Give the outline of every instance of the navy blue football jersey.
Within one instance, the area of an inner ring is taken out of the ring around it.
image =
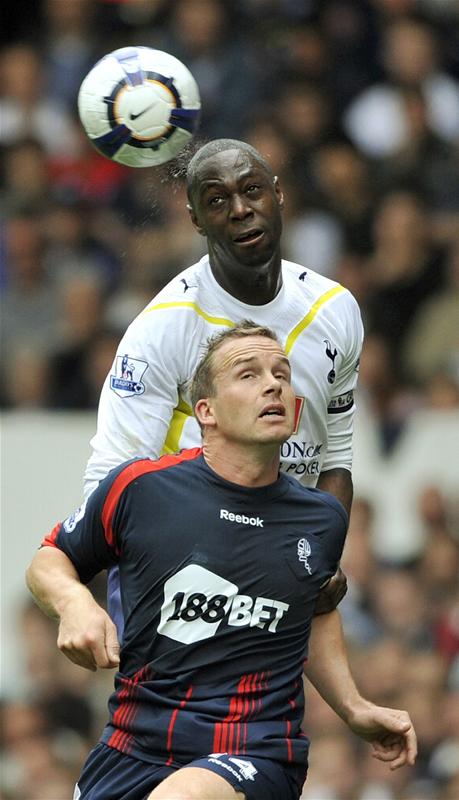
[[[199,447],[153,461],[146,459],[131,461],[110,472],[79,510],[52,531],[42,544],[57,546],[71,559],[83,583],[112,564],[119,564],[124,626],[124,636],[114,693],[109,700],[110,720],[101,738],[106,744],[143,760],[180,766],[202,755],[218,752],[271,758],[292,765],[306,765],[308,741],[300,729],[304,704],[302,674],[316,598],[321,587],[334,574],[342,552],[347,526],[347,513],[334,496],[304,486],[281,472],[275,483],[261,488],[246,488],[222,479],[207,465]]]

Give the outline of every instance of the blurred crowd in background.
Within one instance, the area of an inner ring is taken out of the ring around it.
[[[1,58],[0,143],[2,157],[0,203],[3,218],[1,271],[3,364],[0,379],[0,404],[3,409],[94,410],[120,337],[131,320],[171,277],[203,255],[206,242],[193,231],[186,209],[182,175],[195,145],[216,137],[241,138],[254,144],[269,160],[286,195],[283,255],[348,286],[360,303],[366,331],[357,401],[371,420],[381,458],[391,459],[412,417],[424,409],[447,415],[459,409],[459,4],[454,0],[77,0],[17,0],[5,17]],[[440,481],[421,488],[414,512],[424,533],[420,545],[408,558],[383,557],[372,545],[373,509],[368,498],[356,496],[343,564],[351,586],[342,607],[354,671],[364,694],[380,703],[408,708],[418,730],[420,754],[416,768],[392,773],[371,758],[369,748],[347,734],[341,722],[309,688],[307,732],[313,743],[304,800],[459,800],[459,506],[444,495]],[[55,647],[56,627],[31,604],[25,604],[20,621],[29,675],[29,697],[1,700],[2,800],[63,800],[69,797],[82,760],[104,724],[112,674],[93,675],[68,663]],[[115,48],[137,44],[166,50],[184,61],[199,83],[203,112],[197,140],[180,158],[163,168],[132,170],[99,157],[86,138],[77,117],[76,98],[81,80],[98,59]],[[94,586],[103,603],[103,579]]]

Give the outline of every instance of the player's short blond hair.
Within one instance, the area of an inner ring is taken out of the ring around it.
[[[214,395],[215,391],[215,386],[214,382],[215,374],[215,357],[216,353],[224,343],[233,339],[239,339],[254,336],[259,336],[271,339],[280,345],[279,339],[273,330],[267,327],[258,325],[250,320],[243,320],[232,328],[222,331],[208,339],[206,349],[200,361],[197,366],[192,379],[190,390],[192,408],[194,409],[199,400]]]

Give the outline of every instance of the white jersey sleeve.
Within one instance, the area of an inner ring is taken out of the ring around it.
[[[96,433],[91,441],[92,453],[88,462],[84,479],[85,494],[88,495],[113,467],[133,457],[145,457],[156,458],[161,455],[174,412],[180,413],[180,387],[186,378],[181,365],[192,359],[187,348],[193,338],[192,317],[188,315],[191,326],[176,325],[177,318],[161,310],[155,310],[154,324],[152,326],[148,306],[128,328],[119,345],[111,370],[104,383],[99,404]],[[187,419],[192,411],[187,408]]]
[[[341,352],[340,367],[337,371],[336,382],[333,383],[332,394],[328,404],[327,415],[328,446],[322,466],[322,471],[338,468],[352,469],[352,444],[353,424],[355,413],[354,391],[357,386],[359,363],[363,340],[363,327],[359,308],[357,303],[349,292],[345,292],[340,303],[337,324],[342,328],[338,339]]]

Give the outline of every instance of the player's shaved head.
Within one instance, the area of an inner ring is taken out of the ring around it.
[[[205,161],[217,154],[231,150],[237,150],[242,153],[247,154],[251,159],[259,164],[272,180],[274,177],[271,168],[267,162],[259,152],[250,144],[242,141],[231,139],[217,139],[209,142],[202,146],[194,155],[189,163],[187,170],[187,193],[189,201],[192,201],[193,194],[199,180],[198,173],[200,165]]]

